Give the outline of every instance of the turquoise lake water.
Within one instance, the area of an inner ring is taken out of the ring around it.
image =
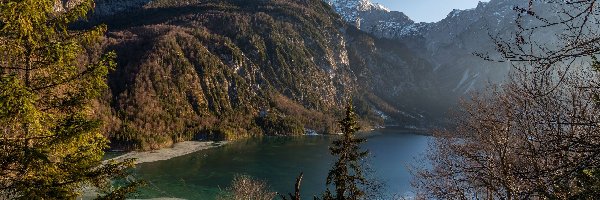
[[[221,147],[205,150],[164,161],[139,164],[135,171],[135,176],[149,182],[148,186],[140,190],[139,194],[134,198],[153,198],[162,197],[192,199],[213,199],[229,185],[233,177],[238,174],[248,175],[267,182],[273,191],[284,193],[293,192],[296,175],[303,171],[302,193],[303,199],[312,199],[312,195],[317,195],[323,192],[328,171],[335,158],[329,155],[328,147],[335,136],[299,136],[297,137],[267,137],[230,143]],[[408,166],[425,164],[423,157],[427,147],[428,137],[391,129],[381,129],[364,134],[368,141],[362,146],[371,152],[368,162],[373,171],[372,176],[385,185],[381,192],[387,196],[394,195],[408,197],[412,195],[410,184],[411,177]]]

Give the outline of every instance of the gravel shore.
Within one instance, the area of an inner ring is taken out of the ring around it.
[[[182,156],[202,150],[222,146],[228,142],[218,142],[190,141],[186,141],[184,142],[177,143],[171,148],[165,148],[157,150],[151,151],[141,152],[133,151],[106,161],[105,162],[112,160],[121,161],[132,158],[136,158],[136,164],[166,160],[176,157]]]

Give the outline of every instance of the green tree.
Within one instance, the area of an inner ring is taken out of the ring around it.
[[[330,153],[339,159],[334,164],[333,168],[329,171],[328,176],[326,181],[327,189],[323,197],[326,200],[353,200],[360,199],[366,196],[365,187],[369,185],[369,181],[365,178],[362,160],[367,157],[368,151],[361,150],[360,145],[366,141],[364,138],[356,138],[355,134],[360,128],[357,123],[357,116],[354,111],[354,108],[351,101],[346,107],[345,118],[338,122],[343,134],[340,139],[333,141],[333,146],[330,147]],[[330,186],[333,186],[335,194],[330,191]]]
[[[115,198],[123,198],[124,194],[132,190],[131,186],[112,189],[110,179],[127,175],[125,171],[133,165],[131,161],[119,163],[115,162],[105,164],[101,162],[108,141],[99,131],[100,121],[94,119],[94,111],[91,104],[107,88],[106,77],[109,70],[115,66],[113,52],[102,55],[93,54],[92,48],[99,43],[106,30],[106,26],[98,26],[88,30],[69,30],[69,24],[81,20],[94,5],[92,0],[0,0],[0,198],[31,199],[75,199],[82,187],[93,186],[98,187],[109,194],[104,197]]]

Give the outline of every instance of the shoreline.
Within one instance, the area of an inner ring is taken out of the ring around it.
[[[178,157],[204,150],[213,148],[220,147],[228,143],[227,141],[213,142],[215,141],[186,141],[182,142],[176,143],[170,148],[163,148],[158,150],[141,152],[139,151],[132,151],[116,157],[102,161],[103,165],[111,161],[123,161],[132,158],[136,159],[134,163],[136,165],[146,163],[168,160],[172,158]],[[98,194],[94,187],[82,187],[79,196],[75,199],[82,200],[88,200],[95,199]],[[173,198],[162,197],[158,198],[153,198],[148,200],[179,200],[181,199]]]
[[[168,160],[172,158],[178,157],[193,153],[199,151],[222,146],[228,143],[227,141],[213,142],[215,141],[185,141],[183,142],[176,143],[170,148],[164,148],[157,150],[139,152],[141,151],[133,151],[117,157],[103,161],[105,163],[111,161],[122,161],[133,158],[136,159],[134,163],[137,165],[139,164],[159,161]]]
[[[217,142],[213,141],[185,141],[176,143],[170,148],[162,148],[157,150],[147,151],[134,151],[128,152],[122,155],[103,161],[103,164],[113,160],[118,161],[123,161],[132,158],[136,159],[134,163],[136,165],[144,163],[154,162],[168,160],[172,158],[178,157],[204,150],[213,148],[220,147],[230,142],[227,141],[221,141]],[[359,131],[359,134],[363,134],[375,131],[382,130],[388,130],[392,129],[396,131],[406,133],[425,136],[431,136],[430,130],[425,130],[423,129],[419,130],[402,128],[395,126],[385,126],[387,127],[373,129],[364,131]],[[338,135],[336,134],[318,134],[323,136],[330,135]],[[310,135],[302,135],[305,136],[312,136]]]

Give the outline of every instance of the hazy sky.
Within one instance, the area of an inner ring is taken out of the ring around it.
[[[479,1],[486,2],[490,0],[372,0],[372,2],[379,3],[386,6],[391,10],[404,12],[408,16],[413,20],[417,22],[436,22],[446,17],[448,13],[455,9],[467,9],[476,7]]]

